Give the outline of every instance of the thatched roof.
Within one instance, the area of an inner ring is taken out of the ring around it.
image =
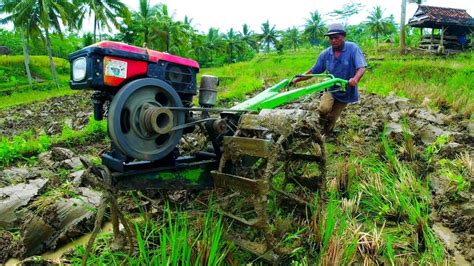
[[[434,28],[440,28],[450,26],[465,28],[467,32],[474,30],[474,19],[468,14],[466,10],[462,9],[428,6],[423,5],[419,5],[419,6],[413,17],[409,20],[408,25],[413,27]]]

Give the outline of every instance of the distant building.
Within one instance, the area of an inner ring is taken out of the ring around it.
[[[466,10],[450,8],[419,5],[419,6],[413,17],[409,20],[408,24],[412,27],[420,28],[422,35],[419,46],[419,48],[440,53],[453,52],[461,51],[472,48],[472,33],[474,33],[474,19],[468,14]],[[423,34],[423,29],[431,29],[431,34]]]

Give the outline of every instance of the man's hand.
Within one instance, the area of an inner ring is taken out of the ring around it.
[[[352,79],[349,79],[348,84],[352,87],[356,87],[358,83],[358,80],[354,78],[350,78]]]
[[[353,78],[349,79],[348,83],[350,87],[355,87],[357,86],[359,81],[362,77],[365,71],[365,68],[360,68],[358,69],[357,69],[356,73]]]

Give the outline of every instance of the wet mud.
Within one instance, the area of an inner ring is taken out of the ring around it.
[[[351,154],[360,156],[379,152],[380,135],[384,130],[389,138],[400,147],[399,153],[403,159],[411,164],[420,178],[429,180],[432,198],[431,226],[452,256],[452,263],[474,263],[474,161],[474,124],[469,118],[460,114],[436,111],[405,98],[394,96],[383,97],[370,94],[361,94],[361,102],[348,106],[339,120],[334,134],[325,137],[325,141],[342,148],[341,156]],[[18,166],[0,169],[0,250],[0,264],[12,257],[21,258],[41,254],[88,232],[92,229],[94,209],[100,200],[100,194],[82,183],[83,170],[78,162],[78,156],[90,152],[96,153],[108,147],[103,143],[93,149],[79,146],[66,149],[59,147],[39,156],[39,164],[34,167]],[[55,127],[62,128],[61,120],[77,129],[86,124],[91,114],[89,94],[81,93],[74,96],[61,97],[45,102],[0,111],[0,130],[3,135],[11,136],[33,128],[51,134],[58,132]],[[448,172],[439,170],[447,167],[454,160],[472,165],[471,171],[466,166],[462,176],[467,183],[455,184]],[[316,95],[284,108],[316,111],[319,103]],[[192,150],[204,143],[205,136],[191,134],[181,141],[182,150]],[[71,184],[67,189],[67,193],[60,193],[47,204],[47,208],[38,208],[48,195],[62,187],[66,180]],[[428,146],[435,150],[428,160]],[[327,176],[334,175],[329,166]],[[469,189],[459,189],[460,184]],[[317,121],[318,116],[308,118]],[[407,144],[407,135],[411,141]]]
[[[0,134],[3,136],[14,136],[26,131],[33,130],[38,133],[42,132],[49,135],[54,135],[60,133],[64,125],[74,129],[82,129],[87,123],[92,114],[91,102],[90,97],[92,92],[84,91],[74,95],[59,97],[50,99],[43,102],[38,102],[25,105],[20,105],[5,109],[0,109]]]

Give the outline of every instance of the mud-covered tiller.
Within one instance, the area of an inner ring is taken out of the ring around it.
[[[216,108],[218,77],[202,75],[198,94],[197,83],[198,63],[192,60],[156,51],[115,42],[103,41],[70,54],[71,72],[71,89],[90,89],[95,91],[92,97],[95,120],[101,120],[106,117],[112,149],[102,155],[102,163],[111,173],[111,185],[116,189],[128,190],[201,188],[218,187],[235,192],[228,197],[237,194],[246,194],[253,211],[245,211],[245,215],[233,212],[229,203],[217,204],[225,215],[247,225],[259,229],[266,243],[251,246],[252,251],[260,255],[271,254],[272,259],[284,251],[278,250],[272,227],[272,216],[267,207],[269,193],[275,193],[298,203],[306,201],[282,189],[274,188],[272,178],[282,174],[284,182],[292,182],[312,191],[322,187],[325,174],[325,154],[323,141],[316,123],[308,119],[307,110],[275,109],[300,99],[305,96],[333,88],[345,89],[347,81],[325,74],[312,76],[323,78],[322,82],[299,88],[291,88],[291,79],[286,79],[228,110]],[[208,142],[201,151],[184,154],[179,148],[182,137],[197,131],[205,135]],[[200,107],[193,107],[193,97],[198,95]],[[235,240],[245,247],[249,247],[245,242]]]

